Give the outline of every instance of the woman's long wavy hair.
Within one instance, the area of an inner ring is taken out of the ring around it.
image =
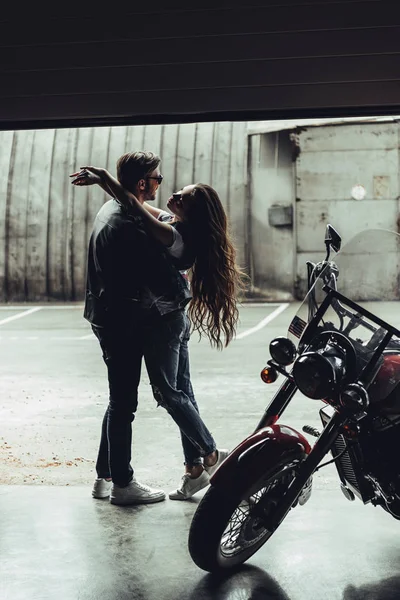
[[[195,185],[185,207],[185,223],[188,230],[188,242],[195,259],[189,275],[193,299],[190,302],[188,311],[193,330],[208,337],[211,345],[221,349],[229,344],[235,335],[239,314],[237,306],[238,295],[244,288],[245,275],[236,264],[236,252],[229,235],[226,214],[216,191],[208,185],[199,183]]]

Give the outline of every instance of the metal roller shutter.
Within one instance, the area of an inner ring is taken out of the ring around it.
[[[200,3],[155,1],[147,4],[116,4],[95,12],[81,5],[76,11],[73,4],[27,5],[22,11],[20,3],[2,7],[0,27],[0,128],[7,129],[113,124],[160,123],[211,120],[239,120],[349,114],[398,113],[400,104],[400,6],[397,2],[382,0],[247,0],[204,0]]]

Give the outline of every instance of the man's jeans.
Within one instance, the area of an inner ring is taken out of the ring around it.
[[[189,334],[189,321],[183,309],[146,321],[137,319],[135,324],[114,328],[92,328],[102,347],[104,361],[107,365],[110,396],[109,403],[103,420],[101,440],[96,467],[98,477],[112,477],[113,482],[121,486],[127,485],[133,476],[133,470],[131,466],[132,424],[138,404],[137,390],[140,378],[142,356],[144,356],[154,396],[159,405],[164,407],[180,428],[185,461],[190,466],[202,463],[201,457],[209,454],[215,450],[216,446],[212,436],[200,417],[190,381],[188,346]]]

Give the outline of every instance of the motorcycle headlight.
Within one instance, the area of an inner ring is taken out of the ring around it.
[[[296,384],[300,391],[306,396],[313,399],[321,399],[335,395],[339,392],[346,370],[345,354],[342,349],[328,345],[322,350],[307,352],[300,356],[293,365],[293,376]]]
[[[274,339],[270,342],[269,351],[272,359],[278,364],[283,366],[287,366],[291,364],[294,360],[296,356],[296,348],[292,341],[285,337],[281,336]]]

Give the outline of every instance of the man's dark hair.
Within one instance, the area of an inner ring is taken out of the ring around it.
[[[117,178],[123,187],[134,193],[134,188],[141,179],[145,179],[148,175],[158,167],[161,161],[160,157],[151,152],[138,151],[126,153],[119,158],[117,162]]]

